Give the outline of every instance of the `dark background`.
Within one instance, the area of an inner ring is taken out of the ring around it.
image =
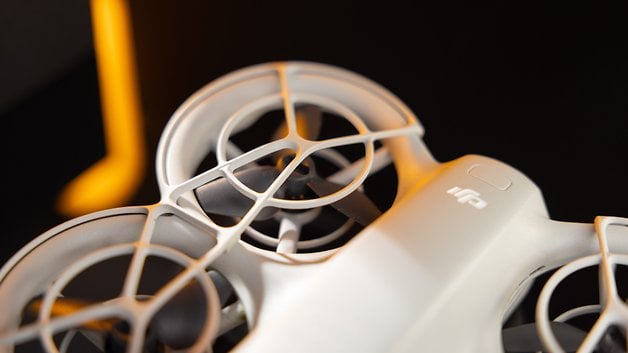
[[[420,3],[348,1],[321,2],[243,1],[138,1],[131,4],[150,163],[145,182],[130,204],[146,204],[159,201],[152,162],[161,130],[178,105],[203,85],[224,74],[248,65],[277,60],[308,60],[337,65],[369,77],[399,96],[417,115],[426,129],[425,142],[439,161],[447,161],[472,152],[494,157],[519,168],[543,190],[552,219],[591,223],[596,215],[628,216],[628,66],[626,6],[595,1],[549,2],[441,2],[437,5]],[[3,157],[1,198],[3,202],[0,263],[34,237],[65,219],[52,208],[60,188],[105,154],[88,1],[64,0],[49,2],[32,0],[0,4],[0,115],[3,127],[0,149]]]

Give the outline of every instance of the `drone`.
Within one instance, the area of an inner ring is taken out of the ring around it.
[[[128,353],[207,352],[492,352],[625,352],[628,334],[628,305],[618,283],[628,263],[628,218],[598,215],[592,223],[561,222],[549,218],[540,188],[522,172],[494,158],[472,154],[442,163],[436,160],[422,140],[424,128],[408,106],[386,88],[359,74],[333,65],[302,61],[267,62],[239,69],[208,83],[184,102],[169,120],[160,139],[156,157],[156,172],[161,200],[155,204],[107,209],[69,220],[43,233],[17,252],[0,270],[0,352],[124,352]],[[561,285],[581,271],[594,271],[598,301],[556,310]],[[534,301],[532,322],[515,320],[523,302]],[[547,279],[537,294],[532,286],[541,278]]]

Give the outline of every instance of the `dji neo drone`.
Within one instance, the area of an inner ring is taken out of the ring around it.
[[[540,189],[521,172],[495,159],[473,154],[443,163],[436,161],[422,141],[423,128],[410,109],[390,92],[373,81],[339,67],[309,62],[271,62],[241,69],[206,85],[181,105],[165,127],[155,160],[161,200],[155,204],[105,210],[70,220],[37,237],[17,253],[0,270],[0,352],[258,352],[470,352],[625,352],[628,308],[618,289],[618,270],[628,264],[628,218],[598,216],[592,224],[560,222],[549,218]],[[576,272],[597,270],[599,300],[557,312],[552,308],[560,285]],[[533,321],[509,324],[538,278],[549,278],[534,299]],[[588,326],[577,323],[589,316]]]

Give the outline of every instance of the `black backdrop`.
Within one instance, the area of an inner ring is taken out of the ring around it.
[[[131,2],[142,95],[151,160],[145,183],[131,204],[146,204],[158,201],[152,161],[161,129],[179,104],[200,87],[223,74],[248,65],[277,60],[310,60],[341,66],[371,78],[395,93],[416,113],[426,129],[425,141],[438,160],[447,161],[471,152],[494,157],[519,168],[540,186],[553,219],[591,223],[596,215],[628,216],[628,41],[626,37],[626,7],[597,1],[563,2],[540,2],[438,3],[342,1],[327,2],[239,1],[158,1],[140,0]],[[2,112],[3,132],[1,145],[3,154],[2,191],[3,206],[0,245],[2,262],[32,238],[64,220],[52,207],[61,187],[104,155],[95,60],[90,49],[82,57]],[[87,5],[76,16],[89,16]],[[36,59],[48,61],[48,54]],[[44,45],[33,40],[30,46]]]

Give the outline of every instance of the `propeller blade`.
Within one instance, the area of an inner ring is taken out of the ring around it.
[[[200,285],[197,281],[192,281],[166,303],[155,315],[151,321],[149,328],[156,339],[175,349],[181,349],[189,347],[195,342],[200,335],[206,321],[205,314],[207,305],[204,292]]]
[[[196,195],[200,204],[205,212],[224,216],[241,217],[249,210],[254,203],[254,201],[243,195],[225,178],[221,178],[208,183],[196,189]],[[241,182],[250,188],[258,192],[262,192],[267,189],[279,174],[279,172],[275,167],[269,166],[255,166],[253,167],[234,172],[234,174]],[[262,210],[256,219],[261,220],[271,218],[277,211],[277,209],[267,207]]]
[[[213,283],[217,290],[221,303],[221,307],[224,307],[233,302],[236,298],[236,294],[234,289],[226,277],[220,273],[214,270],[210,270],[208,273]]]
[[[332,207],[363,226],[366,226],[379,217],[382,213],[370,198],[358,190],[356,190],[345,197],[331,204]],[[342,189],[345,185],[335,183],[319,177],[313,177],[308,184],[311,190],[320,197],[327,195]]]
[[[297,133],[304,138],[311,140],[316,140],[319,136],[322,124],[322,111],[319,107],[312,105],[307,105],[296,108],[295,115],[297,127]],[[287,128],[285,122],[279,126],[274,135],[274,141],[283,138],[287,133]]]
[[[205,316],[207,302],[206,295],[200,284],[196,281],[190,282],[169,301],[156,313],[151,322],[149,331],[156,340],[163,343],[176,350],[183,349],[192,346],[199,337],[207,319]],[[220,301],[220,307],[224,308],[233,303],[238,299],[234,289],[226,277],[220,273],[211,269],[208,273],[217,291]]]
[[[502,335],[505,352],[510,353],[536,352],[545,350],[538,336],[535,322],[503,329]],[[575,352],[586,337],[587,332],[568,324],[560,322],[551,322],[553,332],[563,349],[567,352]]]

